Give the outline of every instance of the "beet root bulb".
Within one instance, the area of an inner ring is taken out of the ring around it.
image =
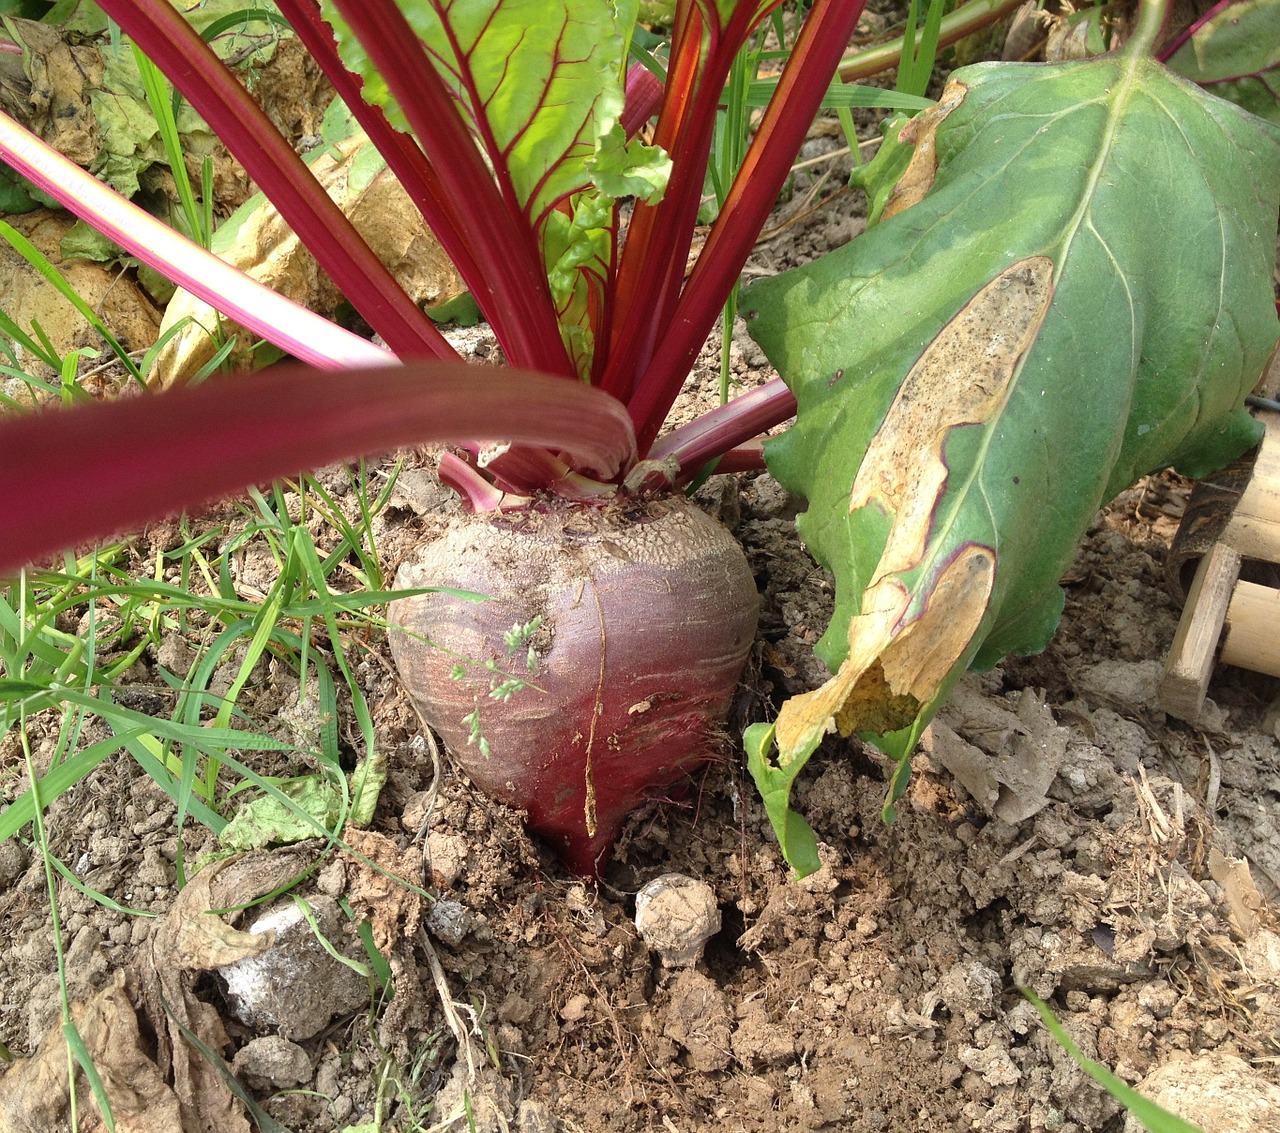
[[[398,588],[448,587],[490,596],[479,603],[440,592],[400,599],[390,605],[391,646],[400,675],[425,721],[440,735],[454,760],[482,790],[526,812],[529,827],[549,840],[578,874],[599,874],[628,814],[674,785],[717,752],[733,695],[754,638],[758,614],[758,593],[739,544],[720,524],[680,497],[622,507],[595,508],[558,503],[497,517],[471,516],[455,524],[397,577]]]

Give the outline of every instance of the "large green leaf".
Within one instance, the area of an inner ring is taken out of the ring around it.
[[[750,288],[742,298],[750,329],[798,396],[798,424],[765,451],[777,479],[810,500],[798,528],[814,555],[837,576],[836,612],[818,650],[837,675],[822,688],[787,702],[777,719],[778,762],[758,761],[757,781],[775,800],[833,723],[843,733],[874,733],[885,750],[904,756],[963,669],[1045,646],[1062,608],[1059,580],[1097,507],[1147,471],[1171,464],[1198,476],[1228,461],[1256,439],[1256,425],[1241,406],[1278,337],[1273,291],[1280,146],[1260,121],[1141,57],[1110,57],[1060,65],[982,64],[957,71],[937,107],[912,124],[917,148],[884,223],[822,260]],[[785,804],[770,816],[785,831]]]

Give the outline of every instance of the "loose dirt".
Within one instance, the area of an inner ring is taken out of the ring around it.
[[[392,774],[378,810],[379,861],[432,887],[436,909],[387,910],[391,889],[370,896],[355,859],[337,854],[301,892],[379,909],[398,996],[378,1017],[343,1016],[264,1063],[262,1040],[288,1028],[238,1021],[224,979],[205,975],[187,985],[225,1027],[224,1058],[242,1068],[268,1112],[298,1133],[373,1121],[381,1081],[388,1128],[429,1128],[475,1064],[471,1093],[480,1128],[566,1131],[843,1129],[1120,1130],[1120,1108],[1078,1071],[1017,990],[1027,986],[1049,1001],[1079,1046],[1132,1082],[1172,1064],[1180,1078],[1214,1055],[1234,1090],[1265,1100],[1280,1054],[1280,942],[1269,907],[1280,885],[1280,754],[1275,683],[1237,671],[1220,671],[1211,689],[1218,725],[1206,732],[1162,716],[1150,691],[1177,619],[1159,570],[1184,486],[1162,479],[1127,492],[1097,520],[1069,578],[1064,625],[1047,651],[972,679],[943,715],[952,748],[976,748],[1001,767],[1026,756],[1018,737],[1057,760],[1056,771],[1027,797],[999,783],[994,797],[975,797],[945,768],[940,750],[916,756],[910,790],[892,827],[880,821],[888,767],[856,741],[830,741],[801,780],[795,800],[822,840],[823,870],[800,882],[790,878],[737,751],[729,750],[677,798],[633,819],[600,886],[575,881],[521,829],[519,818],[446,769],[439,785],[417,719],[383,663],[370,660],[363,673]],[[767,611],[755,665],[740,699],[745,720],[820,679],[810,649],[830,610],[830,584],[795,541],[790,522],[798,504],[765,475],[709,485],[703,494],[734,522],[757,574]],[[128,763],[112,760],[50,810],[54,848],[86,884],[127,907],[163,913],[175,902],[173,805]],[[0,1033],[16,1054],[55,1042],[58,995],[43,869],[19,840],[0,845]],[[73,1000],[135,973],[164,921],[115,912],[59,884]],[[697,967],[666,970],[634,930],[635,894],[648,879],[679,872],[711,886],[723,922]],[[1014,822],[994,815],[1002,803],[1036,811]],[[187,825],[187,855],[208,847],[200,829]],[[443,1016],[441,992],[453,1008],[462,1043]],[[271,713],[271,679],[262,686],[263,713]],[[0,1129],[27,1127],[0,1111]]]

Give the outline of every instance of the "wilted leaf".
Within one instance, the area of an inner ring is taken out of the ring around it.
[[[0,106],[70,159],[86,167],[129,198],[138,192],[140,177],[152,189],[159,183],[154,167],[163,167],[167,161],[155,118],[146,99],[136,61],[127,44],[99,48],[68,27],[6,17],[5,34],[21,51],[21,57],[8,56],[0,68]],[[250,10],[243,0],[206,0],[196,5],[181,5],[191,23],[202,30],[236,12],[243,18],[217,35],[212,44],[218,55],[242,72],[258,77],[275,55],[280,42],[293,34],[263,14]],[[197,175],[204,156],[213,157],[222,201],[244,174],[233,172],[209,127],[184,101],[177,108],[176,123],[190,170]],[[260,97],[273,80],[255,82]],[[83,33],[85,20],[78,20],[76,26]]]
[[[66,212],[42,209],[9,219],[8,223],[53,263],[75,293],[100,316],[120,341],[132,349],[144,350],[156,340],[159,319],[154,307],[136,283],[108,266],[78,257],[64,243],[76,225]],[[25,331],[36,321],[60,358],[77,349],[92,351],[101,348],[102,337],[69,300],[55,291],[43,274],[7,242],[0,241],[0,292],[4,314]],[[51,376],[51,369],[19,347],[19,356],[28,373],[44,378]]]
[[[219,834],[219,840],[226,849],[239,851],[264,848],[273,844],[286,845],[317,837],[321,828],[332,831],[344,820],[357,827],[368,826],[387,775],[385,757],[376,752],[371,758],[361,761],[352,775],[349,790],[328,774],[301,775],[277,784],[288,802],[275,796],[263,795],[243,804]]]
[[[347,897],[352,907],[371,923],[374,944],[384,956],[396,956],[401,940],[412,937],[420,924],[422,915],[422,857],[412,850],[403,851],[384,835],[375,832],[351,830],[347,832],[347,841],[352,852]]]
[[[247,1133],[249,1127],[240,1102],[224,1080],[222,1071],[186,1040],[193,1035],[204,1049],[222,1053],[230,1045],[218,1010],[198,997],[195,987],[199,973],[264,953],[274,941],[271,933],[251,934],[236,929],[214,910],[244,908],[299,876],[315,860],[312,854],[294,850],[246,855],[209,864],[187,883],[163,918],[155,923],[150,944],[134,958],[143,1008],[154,1038],[155,1060],[162,1074],[170,1075],[186,1119],[181,1127]]]
[[[126,986],[126,975],[119,970],[89,1002],[76,1004],[71,1012],[108,1099],[117,1133],[179,1133],[185,1126],[181,1120],[179,1101],[148,1053]],[[0,1078],[0,1129],[6,1133],[41,1133],[66,1126],[66,1115],[70,1105],[67,1049],[60,1023],[53,1024],[32,1057],[18,1060]],[[107,1128],[94,1107],[85,1105],[91,1094],[82,1076],[76,1084],[80,1101],[79,1128],[87,1133]]]
[[[1241,406],[1278,336],[1272,291],[1280,148],[1260,122],[1145,59],[1121,56],[1061,65],[982,64],[956,72],[939,105],[915,126],[920,145],[883,224],[824,259],[751,288],[742,299],[752,332],[798,396],[798,424],[766,449],[770,467],[784,485],[810,499],[798,527],[814,555],[837,575],[837,611],[818,651],[837,674],[826,686],[784,704],[777,723],[779,762],[762,766],[765,785],[786,786],[829,728],[877,734],[884,749],[903,757],[963,670],[1046,645],[1064,601],[1057,584],[1097,507],[1142,474],[1170,463],[1195,476],[1222,465],[1256,439],[1257,426]]]

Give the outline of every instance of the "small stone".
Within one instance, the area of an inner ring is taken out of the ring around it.
[[[561,1009],[559,1014],[562,1020],[569,1023],[577,1022],[584,1018],[590,1006],[590,998],[584,994],[576,994],[569,999]]]
[[[27,862],[27,855],[21,844],[14,839],[6,839],[0,842],[0,890],[6,889],[13,884],[26,868]]]
[[[795,1060],[796,1053],[793,1035],[784,1022],[772,1019],[763,1001],[755,1000],[738,1007],[738,1021],[732,1035],[731,1043],[734,1056],[743,1067],[753,1070],[781,1067]]]
[[[437,899],[432,904],[424,920],[425,927],[431,935],[441,942],[451,947],[455,947],[461,943],[473,926],[474,918],[469,909],[459,901],[447,899]]]
[[[344,894],[346,887],[346,869],[342,860],[335,857],[325,866],[319,870],[316,876],[316,882],[317,890],[322,894],[335,900]]]
[[[518,1026],[525,1024],[532,1018],[536,1010],[535,1005],[515,991],[511,991],[506,997],[498,1009],[498,1018],[504,1022]]]
[[[182,634],[174,632],[164,635],[157,653],[158,662],[177,676],[186,676],[190,669],[194,658],[194,652]]]
[[[534,1100],[523,1100],[517,1111],[515,1128],[518,1133],[556,1133],[558,1126],[555,1118],[545,1102]]]
[[[701,958],[707,941],[721,929],[721,914],[712,888],[704,882],[680,874],[666,874],[650,881],[637,893],[635,921],[636,928],[648,947],[658,953],[664,968],[692,967]]]
[[[1142,719],[1151,718],[1161,722],[1165,716],[1159,706],[1159,691],[1164,671],[1163,661],[1149,660],[1134,662],[1106,659],[1098,662],[1081,672],[1076,680],[1078,692],[1096,707],[1109,707],[1123,715]]]
[[[427,844],[432,880],[435,885],[442,890],[454,888],[465,872],[469,851],[467,839],[463,836],[445,831],[432,830],[427,837]]]
[[[415,834],[427,824],[435,798],[435,793],[430,791],[417,791],[410,796],[401,814],[401,825],[408,833]]]
[[[263,1036],[251,1040],[237,1052],[232,1063],[232,1072],[248,1085],[257,1089],[286,1088],[298,1086],[310,1080],[312,1073],[309,1056],[301,1046],[278,1036]]]
[[[175,868],[162,855],[158,846],[148,844],[143,851],[143,859],[132,875],[137,884],[153,888],[158,892],[172,888],[175,878]]]

